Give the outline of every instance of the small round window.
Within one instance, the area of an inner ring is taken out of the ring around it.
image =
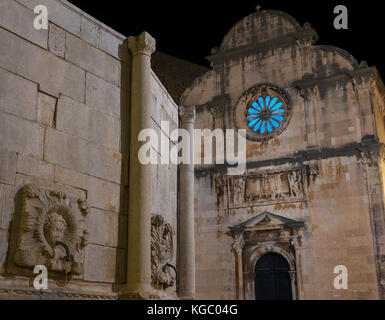
[[[290,104],[286,94],[282,90],[271,85],[260,85],[249,90],[242,95],[237,104],[235,110],[235,119],[237,127],[241,129],[246,129],[248,138],[255,141],[262,141],[270,139],[280,134],[286,127],[291,114]]]

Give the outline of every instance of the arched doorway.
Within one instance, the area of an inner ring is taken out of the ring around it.
[[[269,253],[262,256],[255,265],[255,300],[293,300],[290,273],[289,275],[290,267],[285,258],[278,254],[274,253]]]

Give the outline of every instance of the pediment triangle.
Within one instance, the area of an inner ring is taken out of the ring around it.
[[[232,229],[244,229],[261,226],[268,226],[291,225],[295,225],[303,223],[299,221],[298,221],[278,215],[273,214],[269,212],[266,212],[259,214],[250,219],[249,219],[242,223],[231,228]]]

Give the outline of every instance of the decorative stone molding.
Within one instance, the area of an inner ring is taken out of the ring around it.
[[[15,232],[16,246],[13,261],[17,266],[24,268],[33,268],[37,265],[45,265],[49,271],[56,272],[64,272],[67,274],[79,275],[83,274],[83,251],[88,243],[88,233],[85,222],[89,209],[86,201],[67,196],[64,192],[48,191],[44,190],[34,185],[26,185],[20,192],[20,205],[15,218],[18,222]]]
[[[32,289],[12,288],[0,288],[0,301],[4,295],[4,298],[8,300],[11,296],[15,296],[19,299],[28,299],[28,297],[34,297],[38,296],[40,299],[44,300],[44,298],[49,298],[62,299],[64,298],[80,300],[117,300],[118,298],[117,294],[106,295],[82,293],[67,292],[63,292],[41,291]]]
[[[310,177],[312,182],[313,182],[317,179],[316,178],[320,176],[320,170],[319,165],[317,160],[312,160],[310,161],[309,162],[309,167],[308,165],[309,171],[309,179]]]
[[[305,168],[286,171],[270,172],[252,175],[245,177],[228,177],[228,189],[229,207],[231,208],[270,203],[301,202],[306,200],[306,193]]]
[[[362,151],[360,154],[360,160],[361,164],[371,166],[375,164],[378,164],[379,161],[381,161],[382,157],[381,158],[382,153],[379,146],[379,148],[376,150],[370,150]]]
[[[298,91],[299,95],[302,97],[305,102],[311,102],[317,99],[319,99],[320,94],[318,85],[315,82],[314,86],[308,87],[301,87],[300,85],[296,85],[295,87]]]
[[[242,253],[245,243],[243,239],[243,235],[242,232],[238,232],[233,235],[234,239],[234,241],[232,245],[231,244],[231,249],[233,253],[237,254]]]
[[[176,278],[175,272],[172,268],[171,263],[174,253],[174,241],[173,239],[174,231],[171,225],[165,221],[161,215],[156,215],[151,218],[151,261],[152,281],[152,285],[157,289],[164,290],[170,287],[174,286]]]
[[[150,56],[156,49],[156,42],[154,38],[149,34],[147,32],[143,32],[138,36],[137,37],[131,36],[127,38],[127,43],[128,47],[132,53],[134,55],[138,55],[138,54]]]
[[[301,249],[302,243],[302,237],[301,233],[304,227],[304,222],[291,219],[265,212],[246,221],[241,224],[230,228],[232,234],[235,240],[231,248],[235,255],[237,270],[237,295],[239,299],[254,300],[254,282],[255,278],[254,271],[255,265],[262,256],[268,253],[275,253],[284,257],[290,266],[289,274],[292,282],[292,294],[294,299],[297,299],[298,295],[301,291],[301,287],[297,279],[299,278],[298,274],[301,269],[301,262],[298,253]]]

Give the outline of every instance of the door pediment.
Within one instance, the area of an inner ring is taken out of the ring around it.
[[[276,215],[266,211],[266,212],[259,214],[252,218],[238,225],[231,227],[230,230],[234,233],[245,231],[256,231],[261,230],[280,229],[284,228],[293,229],[298,229],[304,225],[304,222],[287,218],[279,215]]]

